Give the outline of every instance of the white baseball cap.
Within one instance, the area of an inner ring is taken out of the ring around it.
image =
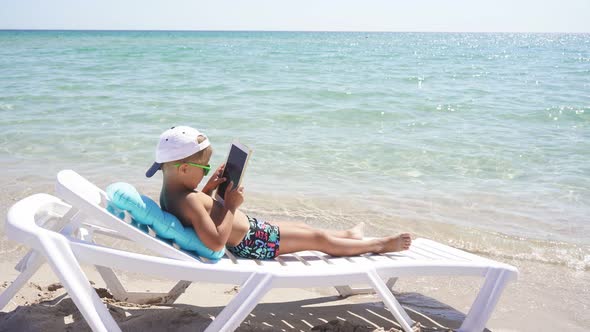
[[[161,164],[167,162],[183,159],[205,149],[211,145],[206,135],[193,128],[186,126],[177,126],[169,129],[162,133],[156,148],[155,161],[153,165],[146,171],[146,177],[152,177],[157,171],[161,169]],[[198,136],[202,136],[206,139],[200,143],[197,141]]]

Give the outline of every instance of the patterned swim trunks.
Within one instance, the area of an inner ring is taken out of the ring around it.
[[[279,227],[249,216],[247,216],[250,226],[250,227],[243,240],[236,247],[227,246],[227,249],[235,255],[242,258],[257,259],[272,259],[279,255],[279,250],[280,234]]]

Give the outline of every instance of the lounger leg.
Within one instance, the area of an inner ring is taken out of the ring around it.
[[[48,235],[39,238],[42,251],[46,256],[48,263],[56,274],[86,321],[93,331],[109,332],[113,331],[117,332],[121,331],[115,320],[109,313],[107,308],[91,286],[88,280],[77,261],[67,242],[67,240],[60,235],[54,234]]]
[[[161,303],[164,304],[172,304],[179,298],[192,283],[191,281],[181,280],[166,294]]]
[[[114,298],[120,301],[128,301],[127,293],[120,281],[113,271],[109,268],[96,265],[95,267],[105,282],[107,288],[113,294]],[[93,238],[93,232],[89,230],[85,229],[80,229],[79,235],[82,240],[85,241],[94,243]]]
[[[381,297],[384,303],[389,309],[392,313],[405,332],[411,332],[413,331],[411,326],[414,324],[413,320],[409,317],[398,301],[395,298],[388,287],[374,270],[368,273],[369,280],[375,290]]]
[[[458,331],[463,332],[479,332],[484,330],[486,324],[489,319],[494,308],[498,301],[501,294],[509,279],[506,271],[502,269],[498,269],[490,268],[486,274],[485,281],[469,311],[464,321]]]
[[[29,250],[17,264],[15,268],[21,272],[11,284],[0,296],[0,310],[4,308],[8,303],[25,284],[38,270],[44,262],[43,256],[33,250]],[[61,233],[64,234],[71,232],[72,228],[71,224],[79,225],[79,222],[74,219],[77,213],[76,209],[71,209],[62,217],[69,222],[62,228]]]
[[[348,286],[335,286],[335,288],[341,297],[346,297],[352,295],[365,294],[369,294],[374,293],[374,289],[372,288],[353,288],[347,285]],[[391,290],[396,282],[398,278],[389,278],[386,284],[389,289]]]
[[[180,281],[167,293],[132,292],[128,292],[112,269],[105,267],[96,265],[95,267],[105,282],[107,288],[116,300],[139,304],[172,304],[180,297],[192,282],[188,281]],[[84,228],[80,228],[79,231],[81,239],[88,242],[93,242],[93,231]]]
[[[27,259],[26,267],[22,271],[17,277],[10,285],[0,296],[0,310],[4,308],[8,303],[25,284],[38,270],[41,266],[43,262],[43,257],[37,253],[32,251],[24,257]]]
[[[388,289],[392,290],[394,285],[395,285],[396,281],[397,283],[398,278],[389,278],[386,284],[388,288]]]
[[[254,273],[242,286],[240,291],[220,313],[207,328],[204,332],[225,332],[234,331],[256,306],[260,300],[270,289],[272,285],[272,275]]]
[[[95,267],[105,282],[107,287],[115,299],[119,301],[123,301],[138,304],[173,304],[184,292],[192,283],[191,281],[187,281],[181,280],[167,293],[134,292],[130,292],[126,290],[113,270],[109,268],[100,266],[95,266]]]

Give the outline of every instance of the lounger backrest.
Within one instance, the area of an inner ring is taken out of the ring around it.
[[[69,170],[64,170],[58,173],[57,178],[56,190],[58,194],[64,198],[76,200],[81,200],[85,201],[89,204],[98,205],[106,199],[106,193],[95,185],[73,171]]]
[[[107,194],[102,190],[72,170],[61,170],[57,176],[56,191],[58,196],[70,204],[81,212],[87,217],[84,222],[89,223],[115,231],[122,236],[132,241],[140,243],[142,246],[166,257],[184,260],[193,261],[197,260],[196,258],[179,250],[174,247],[155,238],[141,230],[121,220],[112,214],[105,208],[108,202]]]

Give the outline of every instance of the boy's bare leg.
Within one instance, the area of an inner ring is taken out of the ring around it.
[[[407,250],[411,244],[411,238],[409,234],[405,233],[395,236],[364,240],[337,237],[331,234],[331,232],[312,228],[312,227],[287,227],[280,229],[281,238],[280,241],[280,253],[285,254],[299,251],[310,250],[318,250],[334,256],[352,256],[367,253],[380,253]]]
[[[363,222],[359,222],[358,224],[350,229],[345,231],[346,232],[350,235],[350,236],[346,238],[356,239],[362,239],[364,236],[364,231],[365,223]]]
[[[352,228],[345,230],[322,230],[335,237],[341,238],[356,239],[362,239],[364,236],[364,230],[365,222],[360,222]],[[278,222],[272,222],[272,224],[278,225],[282,233],[285,229],[287,231],[292,228],[299,229],[319,230],[303,222],[298,222],[280,221]]]

